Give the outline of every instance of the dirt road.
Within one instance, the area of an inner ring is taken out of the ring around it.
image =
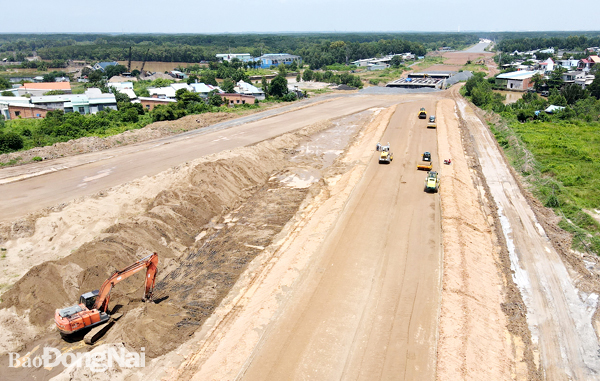
[[[439,196],[422,192],[425,173],[416,171],[416,163],[423,151],[432,151],[434,159],[434,167],[438,167],[435,130],[425,129],[426,122],[415,117],[421,105],[433,111],[435,103],[429,102],[399,105],[382,140],[390,143],[395,156],[391,165],[379,165],[375,154],[362,181],[353,193],[335,229],[322,249],[323,255],[292,298],[292,302],[269,330],[252,356],[252,360],[241,379],[249,380],[272,380],[310,378],[325,379],[383,379],[394,377],[425,380],[434,378],[435,368],[436,330],[441,251],[440,242]]]
[[[587,295],[577,289],[564,263],[557,253],[520,189],[518,184],[506,164],[493,136],[463,98],[457,98],[461,117],[465,120],[472,137],[479,160],[493,199],[497,206],[504,235],[510,256],[513,279],[520,289],[527,308],[527,319],[535,346],[534,352],[539,359],[545,378],[549,380],[587,380],[596,379],[600,373],[599,343],[591,320],[597,307],[598,296],[594,294]]]
[[[33,211],[67,202],[82,196],[96,193],[104,189],[144,176],[151,176],[169,168],[205,155],[247,145],[307,126],[323,119],[323,115],[333,118],[354,113],[375,106],[389,105],[390,101],[383,98],[359,97],[340,98],[288,113],[278,115],[265,119],[232,127],[225,132],[196,130],[181,135],[98,153],[80,155],[62,160],[58,163],[54,161],[36,164],[37,171],[43,175],[24,178],[18,175],[3,180],[0,186],[4,201],[0,207],[0,221],[9,221]]]

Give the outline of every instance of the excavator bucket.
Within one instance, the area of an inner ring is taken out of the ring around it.
[[[89,345],[93,344],[103,336],[113,326],[115,322],[124,315],[121,313],[117,313],[112,315],[109,321],[105,324],[97,326],[91,329],[84,337],[84,342]]]

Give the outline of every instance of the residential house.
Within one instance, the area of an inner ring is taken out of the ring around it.
[[[111,93],[102,93],[100,89],[94,88],[90,88],[83,94],[72,94],[32,97],[30,101],[33,106],[44,108],[48,110],[62,110],[66,113],[71,112],[78,112],[82,114],[93,114],[105,109],[117,109],[117,105],[115,95]]]
[[[174,83],[169,86],[165,87],[155,88],[148,88],[151,97],[155,98],[176,99],[176,91],[183,88],[193,92],[195,90],[192,86],[185,83]]]
[[[202,83],[192,83],[190,85],[195,93],[197,93],[202,97],[207,99],[208,95],[211,91],[215,91],[215,90],[220,93],[223,93],[222,89],[221,89],[217,86],[209,85]]]
[[[533,83],[531,79],[535,74],[540,73],[537,71],[515,71],[517,72],[512,72],[501,74],[496,77],[496,85],[508,88],[506,89],[520,90],[524,91],[528,89],[533,87]]]
[[[8,104],[9,119],[30,118],[44,118],[49,110],[47,108],[35,106],[31,104],[26,105],[24,104]]]
[[[371,64],[372,58],[367,58],[369,59],[362,59],[351,62],[353,66],[354,65],[360,67],[366,67],[370,62]]]
[[[237,105],[248,104],[254,104],[256,101],[256,97],[249,95],[245,95],[237,93],[222,93],[219,94],[225,103],[230,107]]]
[[[302,63],[302,58],[299,56],[289,54],[281,53],[276,54],[265,54],[260,57],[259,58],[261,62],[260,67],[269,69],[272,66],[278,66],[282,64],[290,65],[294,62],[298,63]]]
[[[242,80],[240,80],[234,88],[234,91],[239,94],[247,95],[252,96],[259,100],[264,100],[265,98],[265,94],[263,90],[256,87]]]
[[[161,105],[166,105],[178,102],[174,99],[162,98],[143,97],[139,97],[139,100],[143,107],[148,111],[152,111],[156,106]]]
[[[10,96],[0,96],[0,114],[7,120],[12,119],[10,115],[14,116],[14,111],[12,114],[8,107],[13,107],[13,111],[15,106],[30,106],[30,99],[26,97]],[[19,115],[16,117],[21,116],[23,116]]]
[[[171,87],[176,91],[180,90],[181,89],[185,89],[189,91],[193,91],[193,87],[185,83],[174,83],[169,86]]]
[[[63,92],[66,94],[71,94],[71,87],[69,82],[45,82],[41,83],[25,83],[20,87],[18,89],[18,95],[21,96],[29,95],[32,96],[41,96],[50,91],[58,90]]]
[[[100,70],[103,72],[105,72],[107,67],[110,66],[114,66],[118,65],[118,62],[114,61],[110,62],[100,62],[96,63],[93,67],[94,70]]]
[[[558,65],[563,68],[567,68],[565,69],[570,70],[576,69],[579,63],[579,60],[571,59],[567,59],[565,60],[561,60],[557,61],[557,65]]]
[[[548,73],[553,71],[554,69],[555,64],[553,60],[550,58],[547,59],[547,60],[540,62],[538,62],[537,66],[540,68],[538,69],[544,73]]]
[[[102,93],[100,89],[96,88],[90,88],[85,91],[85,95],[88,99],[88,109],[90,114],[95,114],[99,111],[111,109],[113,110],[117,110],[117,103],[115,95],[111,93]]]
[[[129,97],[130,101],[136,100],[137,96],[133,90],[133,82],[129,81],[131,82],[120,82],[106,83],[107,87],[114,89],[113,91],[117,91],[126,95]]]
[[[66,94],[62,95],[58,95],[40,96],[30,97],[31,104],[42,107],[44,107],[50,110],[65,110],[65,104],[71,102],[74,98],[78,102],[88,98],[84,95],[78,94]]]
[[[592,83],[595,78],[595,76],[588,73],[584,71],[570,71],[562,74],[562,78],[565,84],[565,85],[572,84],[576,84],[580,86],[584,89]]]
[[[592,67],[596,64],[600,64],[600,58],[596,55],[591,55],[585,59],[581,59],[579,62],[578,66],[578,70],[583,71],[589,72]]]
[[[389,67],[389,65],[383,64],[374,64],[372,63],[366,66],[368,71],[372,71],[383,70]]]
[[[170,86],[166,86],[168,87],[153,88],[149,88],[147,89],[149,93],[152,98],[167,99],[175,99],[175,94],[176,90],[172,87]]]
[[[70,101],[64,103],[64,112],[67,113],[73,112],[77,112],[84,115],[90,113],[89,104],[89,99],[84,95],[80,95],[72,97]]]

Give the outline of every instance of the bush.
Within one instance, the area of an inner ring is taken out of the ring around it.
[[[297,96],[296,93],[292,92],[288,92],[290,93],[285,94],[282,99],[287,102],[291,102],[297,100]]]
[[[37,161],[35,162],[42,161],[43,161],[42,157],[36,156],[32,158],[32,161]]]
[[[0,132],[0,153],[4,153],[16,151],[22,149],[24,145],[23,138],[19,135],[13,132],[4,133]]]

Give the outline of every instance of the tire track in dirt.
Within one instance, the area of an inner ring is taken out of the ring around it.
[[[526,369],[518,365],[521,359],[516,358],[513,346],[508,338],[507,319],[501,308],[504,299],[503,280],[501,275],[498,252],[494,244],[492,231],[481,207],[475,185],[471,179],[471,174],[461,140],[458,118],[454,111],[455,103],[451,100],[441,100],[438,104],[438,151],[440,159],[452,158],[452,164],[441,169],[442,226],[444,251],[444,269],[438,347],[437,380],[471,379],[476,380],[495,380],[527,377]]]

